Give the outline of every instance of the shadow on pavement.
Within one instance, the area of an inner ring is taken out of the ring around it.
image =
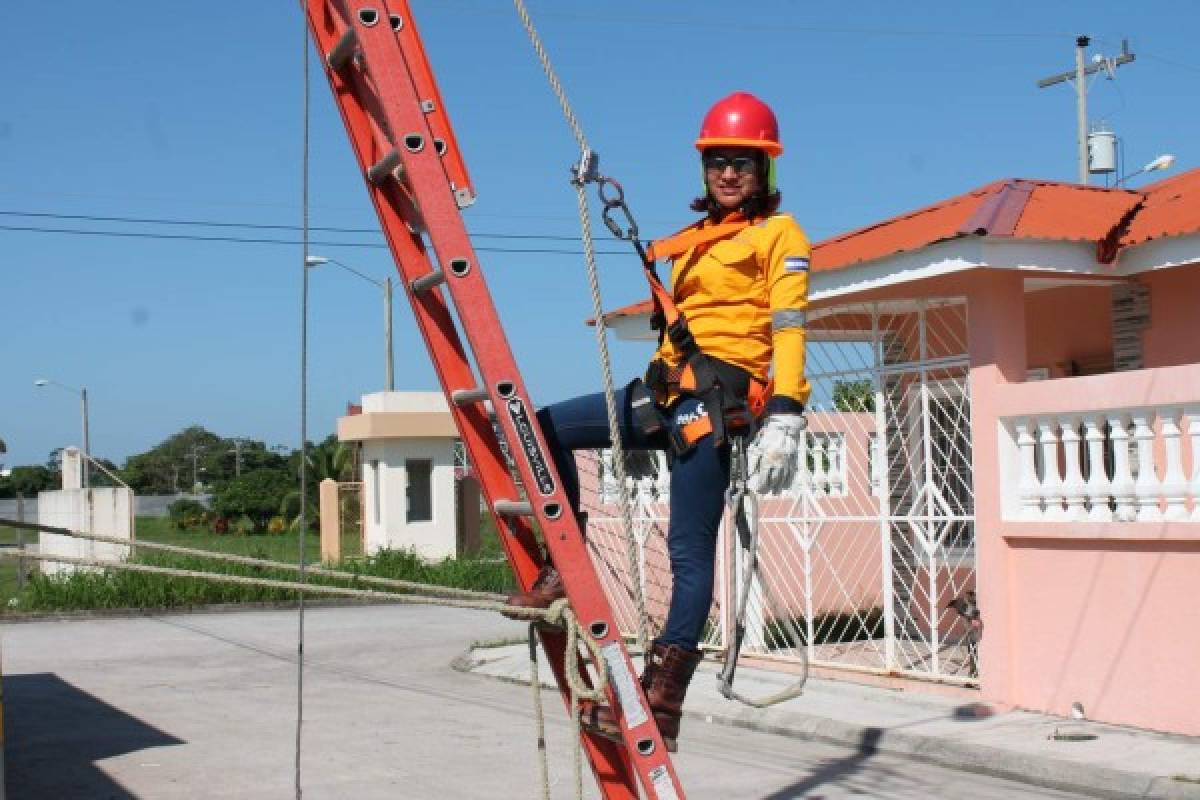
[[[137,799],[106,775],[95,763],[100,760],[153,747],[183,744],[183,740],[165,733],[73,686],[52,673],[4,675],[3,682],[5,738],[8,798],[91,798],[107,800]]]
[[[864,731],[856,751],[847,757],[828,760],[804,779],[766,796],[762,800],[795,800],[806,797],[806,793],[827,784],[836,783],[861,771],[865,762],[877,753],[879,740],[882,736],[883,730],[879,728],[870,728]],[[810,800],[817,800],[819,796],[812,796]]]

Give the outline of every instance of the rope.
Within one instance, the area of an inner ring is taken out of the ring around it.
[[[309,272],[308,267],[309,245],[310,115],[311,95],[309,57],[310,46],[307,14],[301,13],[302,29],[302,52],[303,86],[301,191],[302,219],[301,271],[302,277],[300,335],[300,440],[301,462],[300,475],[299,544],[299,584],[305,585],[307,514],[307,474],[308,470],[307,431],[307,397]],[[298,598],[297,635],[297,669],[294,779],[296,800],[302,800],[301,768],[303,712],[305,592],[300,590]]]
[[[602,367],[603,385],[610,436],[614,475],[620,488],[622,519],[625,535],[626,551],[638,612],[637,641],[642,652],[648,652],[649,624],[640,558],[633,523],[630,492],[626,479],[624,449],[618,420],[611,360],[598,276],[595,247],[592,234],[589,203],[586,194],[586,166],[594,158],[585,136],[530,17],[523,0],[514,0],[514,4],[559,104],[581,150],[580,166],[572,183],[576,190],[582,241],[595,322],[597,343]]]
[[[748,490],[746,454],[744,440],[735,440],[733,457],[734,483],[728,494],[739,544],[742,549],[744,562],[739,593],[735,606],[733,640],[728,648],[724,667],[717,677],[718,690],[724,696],[754,708],[766,708],[795,698],[801,695],[809,674],[809,663],[807,649],[799,632],[789,616],[785,614],[779,618],[779,623],[787,632],[802,654],[803,671],[796,681],[778,692],[759,698],[752,698],[734,690],[733,685],[745,631],[745,615],[748,607],[750,591],[754,578],[758,573],[759,529],[759,515],[756,495]],[[779,603],[765,578],[759,582],[767,601],[776,608],[787,608]]]
[[[202,557],[234,564],[290,571],[300,571],[298,564],[162,543],[99,535],[64,528],[4,519],[0,519],[0,526],[38,531],[80,539],[127,546],[137,550],[155,550],[184,555]],[[381,577],[319,567],[307,567],[308,574],[412,591],[500,602],[504,599],[504,595],[458,588],[437,586],[411,581]]]

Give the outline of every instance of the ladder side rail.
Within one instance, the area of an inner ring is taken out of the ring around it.
[[[388,0],[388,5],[401,16],[403,24],[397,35],[401,48],[405,53],[418,95],[421,99],[433,136],[445,143],[446,147],[442,160],[454,190],[467,190],[472,203],[475,195],[464,157],[455,137],[452,126],[413,15],[408,0]],[[425,107],[425,102],[432,102],[432,110]],[[459,202],[460,206],[470,204]]]
[[[476,381],[452,318],[438,290],[418,294],[412,291],[410,281],[432,269],[419,237],[409,231],[404,215],[406,201],[397,202],[394,194],[367,181],[367,188],[380,220],[426,346],[442,384],[446,399],[471,461],[479,475],[481,488],[490,509],[499,500],[516,496],[518,492],[483,405],[459,408],[449,395],[456,388],[471,388]],[[364,176],[381,149],[376,137],[382,133],[345,79],[327,68],[336,100]],[[493,514],[501,544],[522,588],[528,589],[540,568],[542,561],[532,527],[527,519]],[[326,52],[341,35],[335,30],[321,30],[312,17],[314,3],[310,3],[310,26],[316,32],[319,51]]]

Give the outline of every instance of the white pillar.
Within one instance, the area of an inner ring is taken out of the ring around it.
[[[1065,458],[1065,474],[1063,484],[1063,491],[1067,506],[1066,518],[1073,521],[1087,520],[1088,516],[1085,506],[1086,494],[1086,487],[1083,479],[1080,462],[1080,437],[1078,431],[1079,419],[1075,417],[1067,417],[1062,427],[1061,437]]]
[[[1125,415],[1121,413],[1113,413],[1109,415],[1110,438],[1114,456],[1114,466],[1111,484],[1111,490],[1116,506],[1113,520],[1121,522],[1130,522],[1136,519],[1135,501],[1136,497],[1135,483],[1132,473],[1129,455],[1129,437]]]
[[[1104,454],[1104,443],[1106,438],[1100,417],[1095,414],[1088,414],[1083,418],[1088,454],[1089,474],[1086,485],[1086,491],[1090,507],[1087,519],[1094,521],[1110,521],[1113,517],[1112,510],[1109,504],[1111,483],[1107,475]]]
[[[1150,416],[1152,412],[1148,409],[1138,409],[1131,413],[1134,426],[1134,438],[1137,445],[1138,471],[1135,483],[1135,489],[1137,508],[1137,522],[1161,521],[1163,517],[1160,508],[1161,489],[1154,463],[1154,432],[1150,425]]]
[[[60,457],[61,488],[65,490],[80,489],[84,487],[83,478],[83,461],[81,449],[74,447],[66,447],[61,450]]]
[[[1020,471],[1018,487],[1021,504],[1021,518],[1029,520],[1041,519],[1043,515],[1041,504],[1041,487],[1036,468],[1036,439],[1030,432],[1031,425],[1028,419],[1017,419],[1014,424],[1017,435],[1016,439],[1020,455]]]
[[[1058,447],[1059,439],[1057,430],[1058,426],[1057,418],[1047,417],[1037,421],[1043,464],[1043,474],[1041,482],[1041,493],[1045,508],[1044,519],[1060,521],[1066,519],[1063,494],[1063,484],[1059,470]]]
[[[1186,505],[1188,490],[1188,480],[1183,471],[1181,431],[1177,422],[1181,410],[1177,408],[1164,408],[1159,410],[1165,460],[1165,467],[1161,489],[1166,505],[1163,519],[1171,521],[1180,521],[1188,519],[1189,514]]]
[[[825,461],[826,455],[824,437],[815,437],[811,438],[814,465],[813,474],[813,481],[814,495],[824,496],[828,494],[828,474]]]
[[[1192,521],[1200,522],[1200,408],[1193,408],[1188,410],[1186,417],[1188,421],[1188,429],[1191,447],[1190,448],[1193,472],[1189,487],[1189,492],[1193,506],[1191,517]]]

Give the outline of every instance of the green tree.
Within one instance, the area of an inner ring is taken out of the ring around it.
[[[842,412],[849,412],[854,413],[875,411],[875,393],[873,381],[869,379],[842,381],[836,381],[833,388],[832,402],[835,409]]]
[[[296,482],[286,471],[274,469],[256,469],[223,483],[215,490],[211,505],[213,511],[220,516],[234,518],[245,516],[253,522],[256,530],[264,530],[271,517],[277,514],[286,496],[295,489]]]
[[[341,482],[353,480],[354,460],[354,451],[352,446],[338,440],[335,434],[330,434],[320,444],[308,446],[307,497],[308,508],[314,511],[319,508],[319,483],[327,478]],[[285,497],[278,512],[287,519],[294,528],[299,522],[300,492],[298,487]],[[309,517],[314,520],[320,518],[316,512]],[[298,454],[293,454],[297,456],[292,463],[299,463]]]
[[[41,465],[14,466],[7,477],[0,477],[0,497],[13,497],[20,495],[27,497],[35,497],[38,492],[53,490],[61,488],[61,481],[59,473]]]

